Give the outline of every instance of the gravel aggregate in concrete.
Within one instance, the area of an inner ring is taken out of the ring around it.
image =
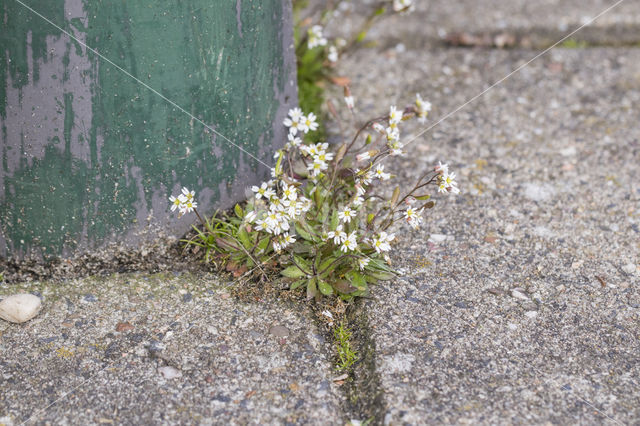
[[[340,392],[334,382],[330,345],[320,333],[305,306],[274,300],[239,301],[232,297],[227,283],[212,275],[163,274],[129,274],[73,280],[58,284],[39,282],[0,287],[0,294],[18,290],[36,293],[43,297],[43,309],[37,317],[24,324],[0,323],[1,380],[0,417],[4,423],[19,424],[31,417],[37,423],[95,424],[100,423],[129,424],[333,424],[343,422]],[[192,299],[184,301],[187,293]]]
[[[442,159],[458,174],[462,195],[451,197],[437,196],[437,207],[427,213],[424,227],[418,232],[401,228],[391,257],[405,276],[376,287],[366,307],[376,347],[376,362],[388,408],[383,422],[389,424],[528,424],[532,423],[589,424],[611,421],[636,425],[640,416],[640,271],[636,268],[640,258],[640,134],[637,119],[640,102],[640,49],[559,49],[538,60],[446,120],[407,147],[408,156],[385,160],[386,167],[399,175],[395,183],[413,179]],[[400,106],[419,92],[434,105],[430,123],[434,123],[534,56],[533,52],[516,50],[438,49],[422,50],[373,49],[357,53],[342,64],[341,72],[352,77],[351,89],[362,118],[381,114],[391,103]],[[405,143],[421,129],[409,123],[402,127]]]
[[[505,34],[515,35],[519,39],[528,39],[534,44],[553,42],[587,22],[615,4],[616,0],[463,0],[456,1],[443,0],[414,1],[416,10],[409,14],[395,14],[386,18],[382,24],[373,26],[368,34],[367,40],[384,47],[419,48],[441,44],[453,33],[483,34],[488,32],[494,35]],[[640,40],[640,8],[635,0],[623,0],[574,36],[574,40],[582,40],[597,44],[611,44],[624,40],[626,44],[637,44]],[[350,2],[330,21],[326,31],[330,37],[348,37],[359,29],[364,18],[370,14],[374,5],[381,2],[365,0]],[[316,8],[323,7],[326,2],[314,1]]]

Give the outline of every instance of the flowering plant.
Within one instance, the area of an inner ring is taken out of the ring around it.
[[[298,108],[291,109],[283,124],[289,129],[288,140],[275,154],[275,166],[271,170],[271,179],[251,188],[252,195],[244,206],[235,205],[234,213],[204,221],[197,211],[193,193],[184,187],[180,196],[170,198],[173,208],[182,214],[194,211],[204,226],[189,243],[205,248],[207,262],[215,252],[226,261],[256,269],[264,277],[272,259],[281,267],[280,272],[292,290],[304,287],[308,298],[335,294],[346,300],[367,294],[369,284],[392,278],[394,274],[388,253],[395,238],[390,228],[399,220],[417,229],[423,221],[424,211],[436,205],[427,190],[430,185],[443,193],[459,193],[454,173],[449,172],[447,165],[440,163],[423,174],[411,189],[403,193],[399,186],[386,198],[379,184],[394,178],[381,162],[385,157],[403,155],[403,145],[400,141],[400,123],[415,117],[423,122],[432,106],[417,95],[415,104],[402,109],[391,106],[388,113],[366,122],[350,141],[330,147],[328,143],[312,143],[305,139],[319,127],[314,113],[305,114]],[[353,98],[346,100],[349,107],[353,105]]]
[[[399,13],[411,13],[415,9],[414,0],[381,0],[368,5],[369,13],[365,13],[364,18],[358,27],[349,34],[343,34],[345,38],[339,37],[331,37],[327,28],[335,20],[352,8],[352,4],[345,0],[337,0],[323,3],[318,17],[314,7],[308,8],[309,4],[308,0],[293,0],[295,49],[297,61],[298,98],[302,109],[320,112],[324,99],[324,88],[328,82],[340,85],[346,84],[347,79],[340,77],[335,77],[333,71],[341,57],[356,48],[363,45],[366,41],[367,34],[377,21],[386,16]],[[314,141],[320,141],[325,136],[321,127],[314,137]]]

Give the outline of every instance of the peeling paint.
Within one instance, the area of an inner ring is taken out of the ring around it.
[[[244,187],[266,177],[269,171],[245,154],[212,135],[192,119],[80,45],[11,0],[0,0],[0,12],[8,22],[0,37],[0,115],[1,140],[0,255],[14,257],[37,256],[54,257],[102,246],[107,242],[122,241],[131,246],[154,235],[149,229],[165,229],[178,236],[189,228],[190,220],[169,215],[167,197],[185,185],[201,194],[198,201],[204,212],[227,207],[244,196]],[[193,0],[178,3],[142,2],[103,2],[99,0],[33,0],[30,6],[265,162],[272,163],[271,152],[286,140],[281,123],[289,104],[295,101],[295,87],[291,86],[295,71],[291,40],[290,7],[279,1],[229,1]]]

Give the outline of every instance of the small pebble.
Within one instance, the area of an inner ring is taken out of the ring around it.
[[[635,264],[631,263],[630,263],[623,266],[622,269],[626,274],[632,274],[637,271],[635,270],[637,269]]]
[[[532,319],[536,317],[537,317],[538,313],[537,311],[527,311],[529,312],[525,312],[525,316]]]
[[[170,380],[171,379],[182,377],[182,373],[180,371],[175,368],[171,366],[163,366],[165,367],[160,367],[158,370],[161,375],[166,379]]]
[[[289,331],[286,327],[279,325],[275,325],[277,326],[273,326],[269,329],[269,333],[270,333],[278,337],[285,337],[289,335]]]
[[[129,331],[134,329],[134,326],[127,322],[118,322],[116,326],[116,331],[119,332],[124,332]]]
[[[512,290],[512,296],[518,299],[523,300],[529,300],[528,296],[523,293],[520,291],[516,290]]]
[[[41,300],[36,296],[29,294],[17,294],[15,295],[11,295],[0,302],[0,318],[13,323],[23,323],[35,317],[41,309]]]
[[[437,243],[445,241],[447,238],[447,236],[442,234],[431,234],[429,240],[430,241],[434,243]]]

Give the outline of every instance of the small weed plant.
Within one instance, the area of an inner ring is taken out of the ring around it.
[[[200,227],[194,226],[196,236],[185,242],[202,250],[206,262],[220,262],[233,271],[253,270],[264,280],[273,273],[279,273],[291,289],[305,291],[308,299],[336,295],[345,300],[368,294],[370,285],[395,276],[388,253],[395,238],[394,225],[403,220],[416,230],[422,223],[425,212],[436,204],[431,198],[433,192],[459,193],[454,174],[442,163],[432,166],[412,184],[400,183],[394,188],[384,183],[396,177],[382,163],[386,157],[404,155],[400,128],[407,120],[416,119],[424,124],[432,105],[417,94],[414,103],[401,109],[393,105],[383,115],[359,122],[354,107],[354,99],[346,85],[344,103],[355,122],[365,123],[354,127],[354,134],[331,146],[325,140],[316,113],[298,108],[291,109],[283,123],[288,130],[287,142],[274,155],[275,166],[271,170],[271,179],[251,188],[251,196],[245,203],[236,205],[233,212],[217,214],[210,218],[203,218],[198,211],[195,192],[184,187],[181,194],[170,197],[171,209],[181,215],[194,212],[200,222]],[[306,21],[296,22],[296,36],[301,104],[321,107],[323,94],[305,86],[316,83],[330,72],[325,70],[336,62],[339,55],[351,46],[362,41],[373,21],[389,8],[398,13],[411,12],[414,4],[409,0],[381,1],[354,39],[346,42],[330,42],[324,37],[322,25],[311,25]],[[338,6],[339,1],[331,3],[323,18]]]
[[[318,129],[314,113],[305,114],[298,108],[291,109],[283,124],[289,129],[287,142],[275,155],[275,166],[271,170],[271,179],[251,188],[252,195],[244,205],[237,204],[233,213],[218,215],[206,220],[198,212],[194,192],[184,188],[177,197],[171,196],[172,209],[180,215],[195,212],[203,227],[195,227],[197,235],[186,243],[204,248],[206,262],[218,259],[258,271],[262,277],[267,278],[267,269],[275,267],[289,284],[291,290],[304,289],[308,298],[337,295],[346,300],[367,294],[371,283],[395,277],[387,254],[396,236],[390,229],[401,220],[416,229],[422,224],[424,212],[435,205],[430,192],[459,193],[455,177],[446,164],[439,163],[422,174],[413,185],[402,184],[387,192],[381,184],[396,177],[386,170],[382,160],[389,156],[399,156],[404,154],[400,131],[401,123],[414,118],[425,121],[431,105],[418,94],[414,104],[402,109],[391,106],[386,114],[369,120],[357,130],[352,138],[338,145],[330,146],[325,142],[312,143],[304,140],[306,135]]]
[[[333,20],[339,19],[351,6],[349,1],[341,0],[332,0],[325,3],[321,11],[309,17],[309,0],[294,0],[293,4],[295,49],[297,61],[297,73],[299,106],[306,111],[315,111],[319,113],[324,102],[324,89],[326,85],[331,83],[344,85],[346,80],[335,76],[334,71],[339,59],[344,55],[357,48],[366,44],[366,38],[369,31],[375,23],[386,16],[399,13],[404,14],[414,11],[414,0],[385,0],[372,2],[360,26],[345,38],[337,37],[330,37],[326,30]],[[324,130],[321,126],[313,137],[314,142],[320,141],[324,136]]]
[[[341,372],[348,372],[358,359],[357,353],[351,348],[351,331],[341,323],[339,326],[334,329],[334,336],[336,344],[337,356],[336,369]]]

